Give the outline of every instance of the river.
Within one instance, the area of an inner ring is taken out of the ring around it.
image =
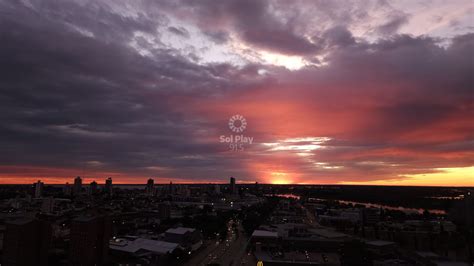
[[[341,204],[345,204],[362,205],[369,208],[379,208],[391,210],[396,210],[401,211],[408,214],[412,213],[421,214],[424,212],[424,209],[403,207],[399,206],[397,207],[386,205],[374,203],[370,203],[353,201],[333,199],[311,198],[308,200],[318,200],[323,201],[332,200]],[[301,197],[295,194],[288,193],[286,194],[269,194],[264,196],[274,196],[286,198],[299,200]],[[446,215],[446,211],[438,209],[428,209],[428,212],[433,214],[440,215]]]

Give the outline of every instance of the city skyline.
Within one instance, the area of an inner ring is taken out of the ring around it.
[[[474,65],[473,1],[369,1],[363,4],[350,1],[311,2],[307,1],[200,1],[128,1],[66,2],[0,1],[0,31],[2,35],[0,83],[0,184],[32,184],[40,180],[45,184],[74,184],[75,176],[81,176],[84,185],[94,181],[102,185],[109,176],[114,184],[145,184],[150,177],[156,183],[227,183],[232,175],[240,183],[435,186],[474,186]]]

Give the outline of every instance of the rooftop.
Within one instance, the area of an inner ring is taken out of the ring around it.
[[[276,238],[278,237],[278,233],[276,232],[261,230],[254,230],[253,234],[252,232],[252,237],[265,237]]]
[[[171,228],[166,231],[166,233],[179,234],[184,234],[188,232],[193,232],[196,230],[193,228],[182,227],[178,227],[176,228]]]
[[[179,246],[177,244],[163,241],[153,240],[141,238],[136,239],[131,241],[130,240],[120,239],[111,240],[109,243],[110,249],[130,253],[136,253],[139,251],[143,250],[162,255],[163,254],[170,253]]]
[[[319,228],[317,229],[311,229],[307,230],[317,235],[327,238],[343,238],[349,236],[345,234],[324,228]]]

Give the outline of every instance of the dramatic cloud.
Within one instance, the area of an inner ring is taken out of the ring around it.
[[[420,3],[410,3],[404,7],[377,1],[367,3],[330,1],[326,2],[300,1],[290,4],[286,1],[105,1],[93,2],[15,1],[0,1],[0,59],[0,183],[28,182],[38,178],[61,183],[78,174],[101,180],[110,175],[117,181],[142,183],[149,177],[182,182],[222,182],[232,175],[243,181],[315,183],[386,183],[415,181],[421,185],[420,176],[427,175],[425,184],[430,184],[430,176],[445,172],[451,173],[474,166],[473,24],[465,17],[472,14],[472,3],[458,1],[456,9],[450,4],[446,4],[447,14],[437,14],[443,3],[431,3],[421,10]],[[228,120],[234,113],[246,117],[247,127],[242,134],[254,140],[241,151],[231,151],[228,144],[220,142],[220,135],[233,135],[228,126]],[[474,185],[472,173],[461,171],[460,178],[432,184]],[[437,26],[422,32],[412,22],[429,15]]]

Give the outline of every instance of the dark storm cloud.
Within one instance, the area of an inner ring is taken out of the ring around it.
[[[83,34],[92,34],[96,37],[109,42],[126,41],[131,33],[138,31],[153,33],[157,33],[157,26],[161,25],[166,22],[166,17],[161,14],[154,9],[150,8],[147,13],[143,12],[138,13],[136,17],[128,16],[119,12],[112,12],[112,6],[105,1],[95,2],[67,1],[24,1],[26,2],[6,0],[2,4],[3,13],[15,20],[26,20],[22,23],[28,23],[31,19],[40,17],[43,19],[38,26],[39,27],[47,22],[63,26],[71,30],[80,32]]]
[[[182,1],[183,5],[191,7],[195,14],[195,18],[204,29],[211,29],[220,26],[227,27],[231,27],[233,31],[239,35],[242,40],[254,46],[285,54],[294,55],[302,55],[313,54],[321,49],[319,47],[303,36],[295,32],[294,27],[291,20],[285,21],[270,11],[270,1],[234,0],[228,1]],[[212,32],[220,33],[216,41],[223,42],[221,31],[204,30],[211,33],[211,37],[216,36]]]
[[[325,32],[324,32],[322,36],[322,40],[326,41],[330,47],[331,46],[335,45],[342,46],[346,46],[350,45],[355,44],[355,39],[352,35],[350,31],[348,31],[346,27],[340,26],[336,26],[334,27],[329,29]]]
[[[239,70],[225,71],[217,66],[209,68],[196,65],[178,56],[173,56],[170,50],[154,50],[153,57],[143,57],[122,43],[124,35],[135,30],[151,30],[136,21],[113,20],[114,16],[103,10],[102,18],[110,19],[107,27],[108,35],[103,38],[101,22],[86,28],[101,38],[91,38],[71,29],[60,17],[50,18],[49,13],[64,11],[71,4],[48,6],[41,6],[42,12],[38,13],[17,3],[8,2],[1,5],[7,15],[0,18],[2,45],[0,55],[2,59],[0,88],[2,104],[0,108],[1,127],[2,164],[17,164],[49,166],[80,167],[87,161],[98,161],[106,168],[127,171],[154,165],[181,167],[180,163],[192,166],[188,160],[174,160],[173,158],[188,154],[213,153],[212,145],[197,144],[190,133],[205,124],[197,120],[186,120],[186,102],[174,101],[181,94],[198,96],[218,93],[219,89],[228,87],[228,78],[239,74]],[[214,159],[210,157],[194,162],[205,167]],[[91,13],[85,9],[71,17]]]
[[[368,26],[367,32],[371,32],[378,37],[384,37],[396,33],[400,27],[409,21],[410,15],[396,9],[385,1],[368,1],[362,5],[356,1],[264,1],[238,0],[210,1],[190,1],[182,0],[179,5],[174,5],[170,12],[179,17],[183,13],[187,15],[185,19],[194,23],[205,33],[214,32],[231,31],[242,42],[250,46],[273,52],[287,55],[310,56],[324,53],[325,44],[320,42],[327,39],[328,44],[348,45],[355,41],[348,29],[352,24],[362,23],[370,18],[368,11],[382,12],[384,18],[376,24]],[[222,44],[222,39],[218,38],[217,42]]]
[[[300,32],[304,25],[297,12],[280,10],[282,2],[234,1],[182,2],[182,6],[169,1],[149,2],[130,10],[112,2],[89,3],[41,1],[28,6],[16,1],[0,1],[0,120],[0,165],[53,167],[79,169],[86,166],[99,171],[115,171],[130,175],[159,175],[193,180],[237,175],[243,179],[254,180],[261,177],[260,170],[282,164],[303,174],[306,178],[326,176],[335,180],[371,180],[392,178],[400,174],[428,172],[437,167],[458,167],[472,165],[473,60],[474,33],[451,38],[444,48],[436,38],[393,34],[406,22],[407,16],[392,17],[378,29],[384,38],[371,42],[353,36],[348,25],[341,22],[345,16],[351,21],[368,16],[358,11],[336,12],[341,4],[327,3],[321,6],[333,20],[320,31],[316,30],[307,36]],[[168,12],[175,16],[180,12],[189,17],[204,34],[219,44],[230,43],[233,35],[252,47],[287,55],[301,55],[321,64],[322,60],[311,57],[320,52],[328,53],[323,60],[327,65],[319,67],[309,66],[293,72],[281,67],[248,63],[240,67],[229,63],[199,64],[171,45],[163,45],[162,32],[168,31],[192,41],[188,30],[169,25]],[[304,136],[327,136],[332,138],[310,157],[316,161],[342,167],[340,171],[317,168],[291,153],[276,154],[257,144]],[[245,153],[232,155],[218,141],[218,135],[229,134],[226,119],[236,113],[243,113],[249,120],[248,132],[259,142]]]

